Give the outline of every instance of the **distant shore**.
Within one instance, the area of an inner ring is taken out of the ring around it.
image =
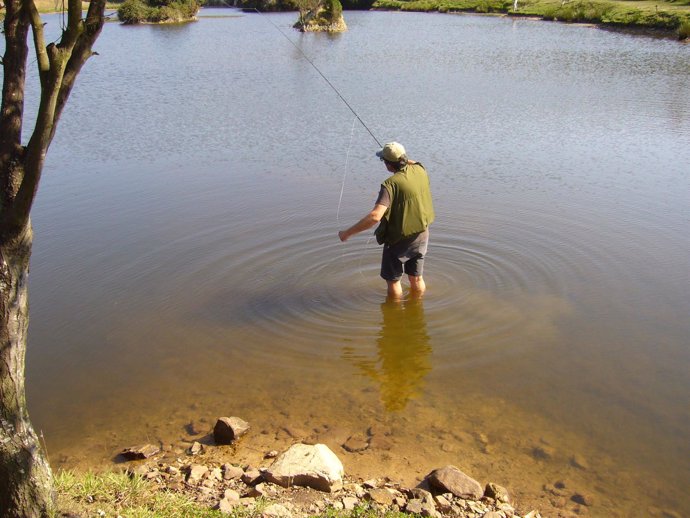
[[[545,20],[575,23],[589,23],[608,28],[623,30],[654,36],[672,37],[682,40],[690,39],[690,0],[653,2],[629,0],[519,0],[515,2],[507,0],[377,0],[371,8],[377,10],[393,10],[423,12],[457,13],[464,12],[488,14],[499,14],[520,17],[532,17]]]

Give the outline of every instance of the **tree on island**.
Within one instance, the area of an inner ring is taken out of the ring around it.
[[[126,24],[151,23],[174,23],[185,22],[195,20],[201,5],[199,0],[126,0],[118,9],[118,16],[119,20]]]
[[[293,26],[303,32],[307,31],[342,32],[348,30],[342,15],[342,5],[340,0],[298,0],[299,19]]]
[[[4,27],[5,51],[2,62],[4,72],[0,118],[0,453],[0,515],[4,517],[29,518],[50,516],[54,508],[53,476],[44,451],[30,422],[25,399],[25,357],[29,316],[28,297],[28,276],[33,237],[30,213],[37,191],[47,151],[54,137],[58,121],[82,67],[93,54],[92,47],[103,27],[106,0],[91,0],[84,19],[81,0],[68,0],[66,23],[58,42],[45,44],[44,25],[33,0],[5,0],[6,8]],[[27,41],[30,29],[32,33],[40,82],[40,99],[34,129],[27,143],[22,143],[22,127],[25,120],[24,96],[29,48]]]

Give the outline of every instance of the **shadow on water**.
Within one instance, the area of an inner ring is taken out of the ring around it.
[[[425,319],[423,303],[421,299],[411,298],[404,301],[388,301],[381,304],[381,328],[376,340],[377,358],[369,358],[357,353],[350,347],[343,348],[343,357],[361,370],[363,374],[380,384],[381,397],[387,411],[399,411],[404,409],[410,400],[421,393],[425,376],[431,369],[430,356],[432,349]]]

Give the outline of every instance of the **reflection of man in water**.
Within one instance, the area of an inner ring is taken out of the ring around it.
[[[387,282],[388,296],[392,298],[402,298],[401,278],[405,272],[408,276],[412,293],[420,295],[427,289],[422,276],[424,259],[427,249],[429,235],[428,226],[434,221],[434,212],[427,172],[421,164],[408,160],[404,147],[395,141],[386,144],[377,154],[392,175],[382,183],[378,198],[372,211],[348,229],[339,232],[339,239],[344,242],[353,235],[368,229],[379,223],[376,233],[377,242],[384,245],[382,257],[381,276]]]
[[[431,370],[431,366],[429,356],[431,352],[430,340],[427,333],[422,300],[413,298],[402,303],[390,301],[381,304],[382,321],[377,343],[378,355],[377,359],[358,359],[355,363],[368,376],[380,383],[381,397],[386,409],[390,411],[403,410],[410,399],[421,392],[425,375]]]

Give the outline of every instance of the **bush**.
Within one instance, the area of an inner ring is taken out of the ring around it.
[[[126,0],[118,10],[118,17],[124,24],[133,24],[147,22],[151,23],[166,22],[178,22],[193,19],[198,11],[200,6],[198,0],[145,0]]]
[[[683,40],[688,39],[690,38],[690,21],[685,21],[687,22],[682,23],[679,28],[678,31],[678,36],[679,40]]]
[[[151,13],[151,9],[141,0],[126,0],[118,9],[118,16],[119,20],[126,24],[133,24],[140,23],[147,20]]]

